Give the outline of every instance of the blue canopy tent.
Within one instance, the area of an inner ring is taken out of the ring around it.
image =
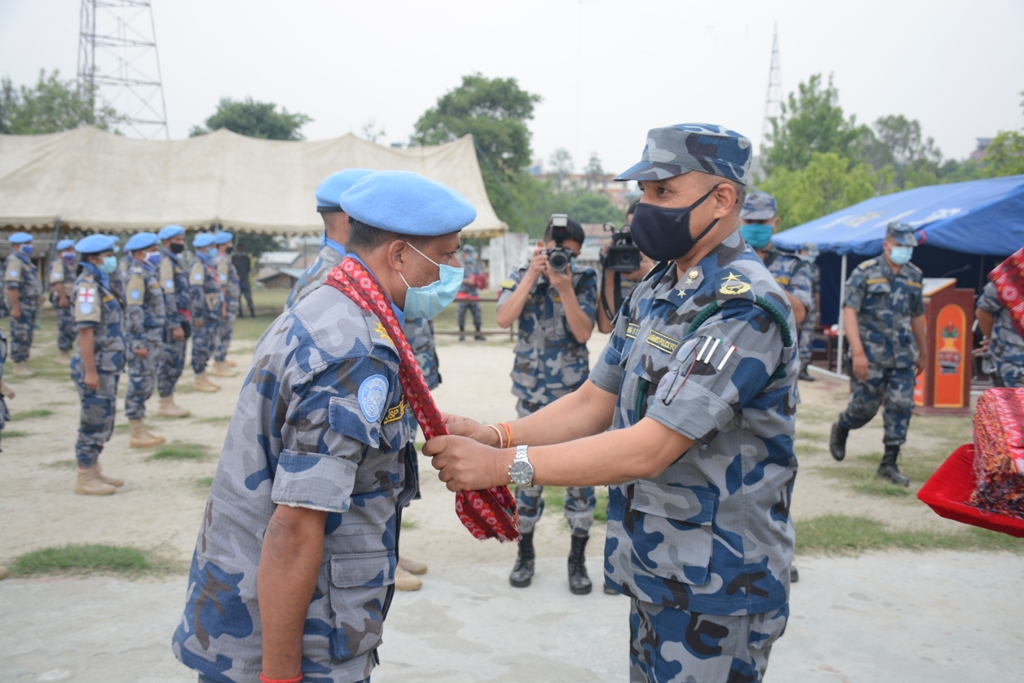
[[[979,290],[984,286],[988,272],[1001,261],[1024,245],[1024,174],[951,184],[928,186],[873,198],[773,236],[773,243],[782,250],[798,250],[807,242],[816,244],[821,254],[818,261],[821,272],[821,325],[842,324],[839,314],[847,274],[863,260],[881,254],[886,227],[892,221],[901,221],[916,227],[920,246],[915,249],[913,263],[923,270],[925,277],[957,277],[957,287]],[[843,339],[840,328],[839,351],[841,356]]]

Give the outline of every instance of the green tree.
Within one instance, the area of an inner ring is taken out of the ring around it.
[[[549,159],[549,163],[550,169],[547,175],[552,177],[557,192],[566,190],[566,182],[574,169],[574,161],[569,151],[564,148],[559,148],[553,151]]]
[[[759,188],[773,195],[779,204],[781,227],[785,229],[802,224],[875,196],[876,184],[887,180],[878,178],[878,174],[890,171],[875,171],[867,163],[860,161],[851,161],[835,152],[822,153],[814,151],[806,166],[797,170],[779,168]]]
[[[762,151],[762,166],[769,176],[777,169],[799,170],[806,167],[814,153],[837,153],[840,157],[853,158],[856,144],[864,132],[864,127],[857,125],[855,115],[845,119],[842,108],[838,105],[838,92],[830,75],[827,86],[823,87],[821,74],[815,74],[810,77],[807,83],[800,83],[797,92],[789,94],[786,102],[781,104],[781,116],[770,119],[772,130],[768,135],[765,147]]]
[[[95,106],[95,93],[87,88],[80,91],[75,80],[61,80],[57,69],[47,76],[45,70],[41,70],[37,84],[32,88],[22,85],[17,90],[9,78],[3,79],[0,85],[0,134],[40,134],[53,133],[88,125],[107,130],[123,118],[109,105]]]
[[[603,167],[597,152],[592,152],[584,171],[584,176],[587,189],[589,189],[595,185],[603,181],[604,177],[607,175]]]
[[[623,223],[625,217],[623,211],[614,206],[608,197],[588,192],[580,192],[572,196],[566,213],[572,218],[580,223],[602,223],[609,222],[619,225]]]
[[[225,128],[239,134],[261,139],[284,140],[303,140],[304,136],[298,131],[307,123],[314,120],[303,113],[290,113],[283,107],[279,112],[275,103],[256,102],[250,96],[241,102],[228,98],[221,98],[215,113],[205,120],[204,126],[193,126],[189,133],[190,137],[206,134],[221,128]]]
[[[1024,128],[1017,131],[1001,131],[997,134],[988,147],[983,161],[984,165],[984,174],[989,177],[1024,174]],[[1024,90],[1020,93],[1022,97],[1021,106],[1024,110]]]

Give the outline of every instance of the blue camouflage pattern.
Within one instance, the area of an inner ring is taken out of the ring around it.
[[[884,426],[883,444],[887,446],[900,446],[905,443],[914,406],[913,395],[916,379],[915,367],[887,367],[869,363],[868,379],[862,380],[853,375],[851,367],[846,368],[851,380],[851,394],[847,408],[839,415],[838,423],[846,429],[859,429],[872,420],[884,402],[883,418]]]
[[[322,287],[275,320],[261,338],[234,410],[198,534],[182,617],[173,636],[173,651],[180,661],[216,682],[255,682],[261,668],[262,645],[256,581],[264,531],[278,504],[328,511],[324,532],[323,561],[305,620],[302,669],[308,681],[347,683],[367,678],[376,664],[384,619],[392,600],[402,509],[416,490],[412,469],[414,427],[398,376],[399,353],[378,320],[332,287]]]
[[[6,402],[6,398],[1,390],[0,392],[0,452],[2,452],[2,432],[6,424],[10,419],[10,414]],[[0,387],[3,387],[4,371],[4,366],[6,362],[8,345],[6,336],[2,329],[0,329]],[[0,294],[0,301],[4,297]]]
[[[72,350],[77,333],[75,325],[74,315],[71,304],[77,267],[77,258],[73,264],[68,263],[58,254],[52,261],[50,271],[49,282],[51,289],[49,299],[55,310],[57,319],[58,329],[57,345],[60,352],[68,353]],[[62,290],[68,303],[66,306],[61,306],[59,297],[57,292],[58,288]]]
[[[985,285],[976,307],[993,315],[993,325],[989,340],[989,346],[983,357],[983,371],[993,376],[999,385],[1012,388],[1024,387],[1024,343],[1013,322],[1011,314],[999,295],[995,284],[990,282]]]
[[[770,242],[764,253],[764,261],[774,279],[781,287],[804,305],[807,313],[798,330],[799,344],[799,354],[801,366],[809,362],[813,341],[813,332],[816,327],[816,281],[815,274],[817,267],[798,254],[781,251]]]
[[[156,269],[147,263],[133,261],[128,272],[125,333],[128,382],[125,398],[125,417],[130,420],[140,419],[146,416],[146,402],[152,395],[156,382],[166,321],[165,296],[159,281]],[[134,352],[144,348],[147,352],[147,358],[138,357]]]
[[[94,335],[94,358],[100,386],[96,389],[84,385],[85,370],[80,343],[70,365],[71,378],[77,386],[81,403],[80,424],[75,453],[80,468],[86,469],[95,465],[104,446],[113,433],[115,419],[118,381],[125,364],[126,344],[123,331],[123,306],[113,287],[103,283],[87,270],[83,270],[75,282],[74,302],[76,325],[79,330],[92,327]]]
[[[605,583],[639,601],[699,613],[727,615],[758,614],[781,609],[787,604],[795,534],[789,511],[797,467],[793,444],[797,401],[796,384],[798,369],[795,344],[785,345],[783,328],[754,299],[770,302],[784,318],[791,334],[795,329],[789,301],[757,255],[735,231],[696,265],[677,275],[675,263],[663,263],[651,271],[620,310],[610,339],[589,377],[595,385],[618,396],[611,429],[627,428],[646,416],[695,441],[693,446],[656,478],[630,481],[610,489],[605,560]],[[690,333],[690,323],[712,303],[720,309]]]
[[[442,381],[439,371],[439,361],[436,349],[433,324],[431,320],[426,318],[407,318],[403,326],[403,330],[430,391],[438,387]]]
[[[749,193],[746,197],[740,216],[740,221],[766,221],[775,218],[777,214],[777,203],[775,198],[771,195],[764,192],[755,191]]]
[[[16,290],[19,295],[20,318],[11,317],[10,330],[10,358],[15,363],[27,361],[30,356],[30,351],[34,338],[34,330],[43,288],[37,267],[33,264],[29,257],[16,250],[7,257],[4,267],[4,288],[6,292]]]
[[[462,263],[464,270],[464,279],[459,290],[459,294],[471,297],[479,297],[480,293],[478,287],[465,281],[470,277],[479,275],[483,273],[482,267],[476,255],[476,251],[468,244],[463,250]],[[465,322],[467,311],[471,314],[475,330],[480,331],[482,327],[482,312],[479,301],[458,299],[456,313],[458,329],[465,330]]]
[[[820,268],[814,260],[807,259],[806,267],[811,286],[811,295],[810,300],[812,305],[808,309],[807,314],[801,324],[799,331],[799,354],[802,367],[806,367],[812,360],[814,343],[820,321],[820,311],[818,305],[820,294]]]
[[[582,386],[589,373],[589,352],[585,343],[579,343],[569,331],[560,294],[543,279],[538,279],[518,319],[518,335],[514,350],[515,358],[511,376],[513,383],[512,394],[527,403],[544,406]],[[580,307],[592,322],[596,319],[597,291],[597,275],[592,268],[573,269],[573,285]],[[528,263],[520,263],[501,284],[499,307],[511,296],[528,269]]]
[[[215,264],[206,255],[198,254],[190,267],[189,279],[191,294],[191,301],[190,305],[193,325],[191,365],[196,375],[203,374],[210,359],[214,355],[221,318],[221,307],[224,297]]]
[[[217,267],[218,275],[223,286],[223,290],[227,306],[227,316],[219,321],[214,358],[217,362],[223,362],[226,358],[229,349],[235,323],[240,309],[241,287],[241,280],[235,266],[229,256],[223,256],[218,258]]]
[[[175,340],[173,336],[173,330],[180,327],[184,330],[186,325],[192,332],[192,327],[190,322],[192,294],[188,275],[178,256],[161,245],[160,250],[162,257],[159,273],[159,279],[165,298],[165,327],[158,368],[157,389],[160,397],[165,398],[172,395],[185,366],[187,339]]]
[[[646,145],[642,153],[641,161],[619,175],[615,180],[662,180],[693,171],[697,171],[725,178],[744,185],[748,183],[752,149],[749,139],[737,132],[716,124],[690,123],[651,129],[648,133]]]
[[[285,310],[290,310],[294,307],[313,291],[318,288],[324,283],[329,272],[343,261],[345,255],[340,253],[329,245],[324,245],[321,249],[316,260],[307,268],[293,286],[286,301]]]

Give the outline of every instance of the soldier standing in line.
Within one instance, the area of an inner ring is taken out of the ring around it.
[[[165,326],[159,364],[157,386],[160,399],[159,417],[189,417],[191,412],[177,406],[174,400],[174,392],[185,365],[187,341],[192,332],[190,307],[192,295],[188,277],[180,259],[185,249],[184,228],[178,225],[168,225],[161,229],[158,236],[162,243],[160,248],[161,258],[159,269],[159,280],[165,296]]]
[[[224,301],[221,320],[217,330],[214,357],[214,367],[212,374],[219,377],[232,377],[237,375],[238,371],[233,369],[238,364],[227,358],[234,327],[240,308],[241,285],[239,276],[231,258],[233,251],[233,235],[229,232],[218,232],[214,236],[218,251],[216,260],[217,274],[221,284]]]
[[[6,403],[6,399],[14,399],[17,394],[4,383],[4,367],[6,362],[8,346],[6,334],[0,326],[0,436],[5,425],[10,419],[10,415]],[[3,289],[0,289],[0,320],[8,316],[7,300]],[[6,568],[0,567],[0,579],[6,578]]]
[[[76,449],[78,469],[74,493],[86,495],[111,495],[125,482],[121,479],[108,476],[102,472],[98,459],[104,446],[113,433],[116,412],[117,384],[125,363],[125,341],[123,333],[123,302],[112,286],[110,278],[118,269],[118,261],[114,254],[115,242],[111,237],[97,234],[78,240],[76,250],[80,256],[80,273],[76,281],[73,299],[79,344],[70,364],[71,377],[77,386],[81,402],[80,426]]]
[[[909,479],[898,470],[897,461],[901,446],[905,442],[914,405],[913,396],[916,374],[927,367],[928,358],[922,289],[922,272],[910,262],[917,239],[913,227],[894,221],[887,226],[882,256],[861,263],[852,273],[846,284],[846,298],[843,309],[844,327],[851,353],[851,398],[847,408],[831,427],[830,452],[837,461],[844,460],[849,430],[861,428],[873,418],[884,401],[884,454],[876,474],[898,485],[909,486]]]
[[[979,350],[983,357],[983,371],[989,374],[995,387],[1024,388],[1024,339],[995,283],[990,281],[986,284],[978,301],[975,313],[979,326],[985,338]]]
[[[11,330],[10,355],[14,365],[13,372],[14,376],[31,377],[37,373],[27,364],[34,335],[34,329],[40,300],[43,294],[42,284],[37,268],[30,259],[33,249],[33,236],[24,232],[15,232],[8,239],[12,246],[12,251],[6,260],[4,270],[4,285],[10,301]]]
[[[236,247],[236,252],[231,256],[231,260],[239,277],[241,297],[245,299],[252,318],[256,318],[251,289],[251,278],[252,262],[249,254],[242,243]]]
[[[218,252],[213,233],[201,233],[192,241],[197,257],[192,263],[189,279],[192,296],[191,305],[191,313],[193,328],[191,363],[195,376],[194,389],[206,393],[218,392],[221,387],[208,379],[206,367],[215,350],[217,329],[225,312],[225,302],[216,267],[215,260]]]
[[[424,448],[450,490],[476,489],[501,483],[589,486],[616,483],[626,500],[609,510],[607,566],[614,586],[630,597],[630,681],[761,681],[773,646],[788,622],[789,572],[796,536],[789,513],[797,463],[793,448],[798,364],[790,300],[736,230],[750,168],[750,140],[724,127],[708,124],[682,124],[650,130],[641,161],[617,178],[638,181],[643,195],[630,228],[636,246],[658,263],[619,311],[611,338],[583,387],[532,415],[509,424],[514,448],[495,449],[499,438],[492,428],[451,415],[446,420],[452,432],[472,437],[444,436],[428,441]]]
[[[125,249],[131,259],[128,272],[125,333],[128,382],[125,398],[125,414],[130,426],[130,448],[145,448],[159,446],[165,442],[165,437],[151,433],[145,425],[146,401],[152,396],[160,360],[161,346],[166,322],[165,299],[157,274],[162,257],[159,251],[158,235],[148,232],[140,232],[129,238]]]
[[[564,273],[554,270],[549,261],[549,250],[556,246],[550,223],[544,235],[545,244],[536,248],[530,263],[519,264],[502,283],[497,310],[497,323],[504,329],[519,321],[512,379],[518,417],[525,417],[584,385],[589,373],[589,352],[586,345],[595,325],[597,298],[597,276],[592,268],[578,269],[570,265],[578,255],[585,237],[581,225],[569,219],[563,247],[572,253],[572,260]],[[587,594],[593,589],[585,565],[585,550],[594,517],[595,497],[593,486],[567,487],[564,507],[571,534],[571,548],[568,561],[569,587],[573,594]],[[544,511],[543,486],[516,486],[516,494],[522,534],[516,561],[509,582],[516,587],[529,587],[534,571],[533,533]]]
[[[129,265],[130,265],[127,253],[118,258],[117,255],[121,253],[120,242],[120,237],[112,235],[110,235],[114,245],[113,249],[115,256],[118,260],[118,266],[116,270],[109,274],[108,278],[111,286],[115,294],[123,301],[125,300],[126,272]]]
[[[800,254],[806,263],[812,288],[811,299],[811,305],[799,329],[799,350],[801,369],[797,379],[804,381],[815,381],[808,371],[813,355],[813,345],[820,321],[820,268],[816,262],[819,255],[817,245],[811,242],[806,242]]]
[[[76,334],[74,315],[70,301],[73,291],[77,268],[77,262],[74,249],[74,240],[64,239],[58,242],[56,247],[57,257],[51,263],[49,282],[51,289],[49,298],[56,311],[58,327],[58,355],[56,361],[63,365],[69,365]]]
[[[464,329],[467,309],[471,314],[475,329],[474,341],[486,341],[486,337],[481,333],[482,325],[482,313],[479,301],[479,289],[478,285],[482,271],[475,249],[472,245],[464,245],[462,263],[464,268],[465,276],[456,301],[457,305],[457,322],[459,330],[459,341],[465,341]]]
[[[373,172],[367,169],[352,168],[337,172],[325,178],[317,188],[315,195],[317,210],[321,215],[324,225],[324,232],[318,257],[299,278],[293,287],[285,304],[285,310],[291,310],[299,302],[323,283],[328,273],[341,262],[346,254],[345,245],[348,238],[350,224],[349,217],[340,204],[340,196],[355,183]]]

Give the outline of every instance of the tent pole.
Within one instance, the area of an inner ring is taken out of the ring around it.
[[[51,247],[50,256],[51,262],[54,257],[56,253],[56,246],[59,239],[61,221],[59,217],[55,217],[55,225],[54,232],[53,243]]]
[[[844,345],[844,327],[843,304],[845,300],[845,288],[847,276],[847,254],[843,254],[841,261],[841,281],[839,303],[838,309],[839,313],[838,318],[838,329],[836,371],[841,377],[844,374],[842,368]]]

